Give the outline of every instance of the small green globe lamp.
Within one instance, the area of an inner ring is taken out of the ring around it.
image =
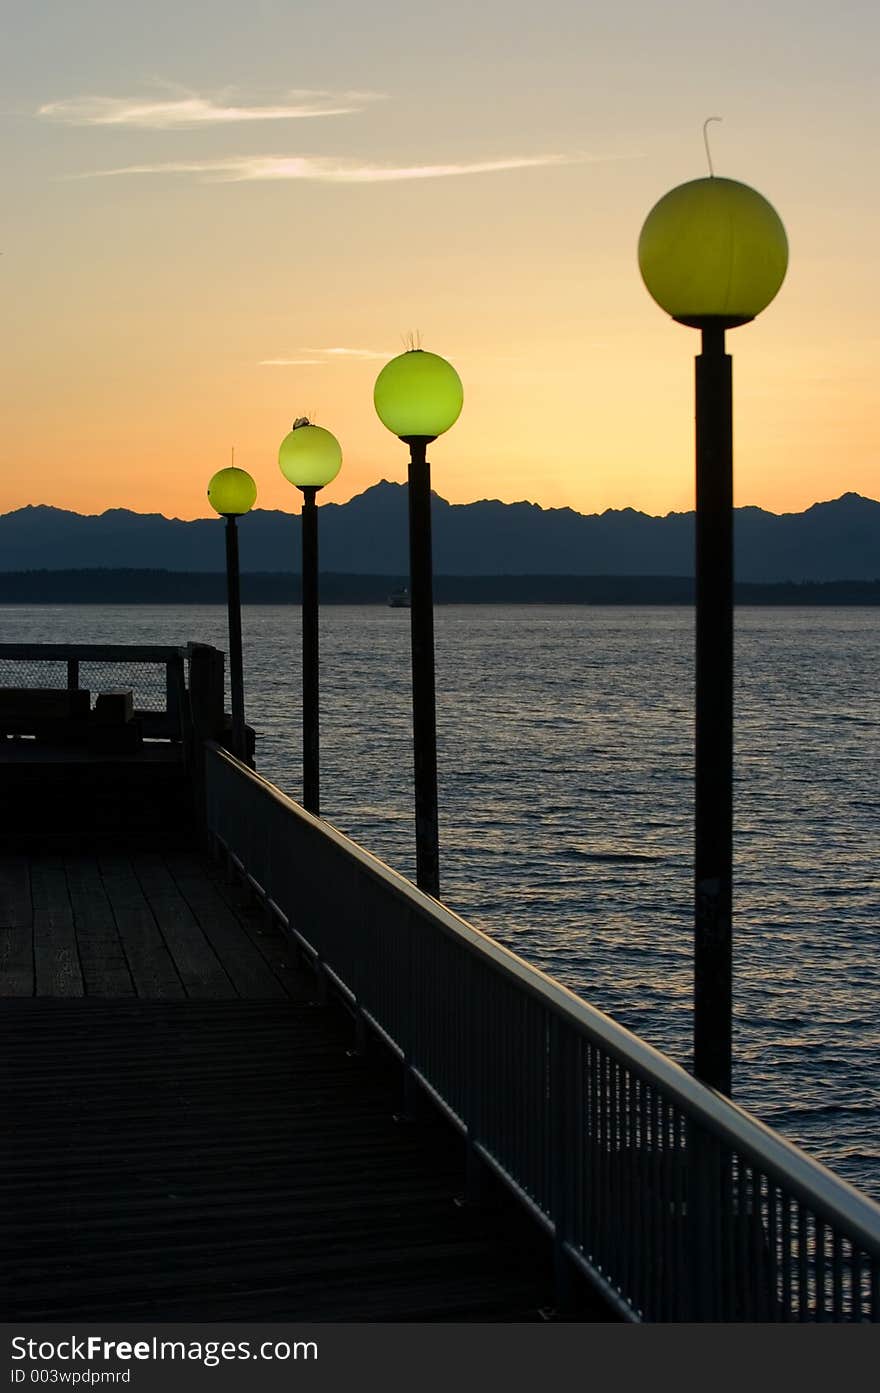
[[[338,440],[325,428],[313,424],[305,416],[297,420],[279,448],[279,466],[286,479],[304,492],[311,490],[316,491],[330,483],[339,473],[342,462],[342,452]]]
[[[303,735],[303,801],[305,808],[316,816],[320,814],[319,681],[318,564],[317,492],[336,477],[342,465],[342,452],[338,440],[328,431],[303,417],[297,419],[279,449],[279,466],[285,478],[303,492],[302,518],[302,621]]]
[[[392,359],[380,372],[374,387],[374,405],[382,423],[410,447],[408,475],[411,635],[417,885],[429,894],[439,899],[439,840],[436,741],[436,715],[430,491],[430,467],[426,455],[427,445],[450,429],[459,417],[463,402],[463,385],[454,367],[444,358],[416,347]]]
[[[244,710],[240,586],[237,520],[251,510],[256,500],[257,492],[253,477],[233,464],[212,475],[207,491],[209,503],[215,511],[226,519],[226,562],[230,679],[234,754],[244,762],[250,762]]]
[[[257,493],[255,481],[247,472],[234,466],[230,466],[215,473],[208,484],[208,498],[212,507],[219,515],[233,519],[246,514],[251,510],[256,500]]]
[[[725,331],[752,321],[773,299],[783,283],[788,261],[788,244],[782,221],[767,200],[752,187],[713,174],[675,187],[658,201],[643,224],[638,246],[638,262],[645,285],[656,302],[676,321],[702,331],[701,353],[696,359],[696,639],[694,1073],[724,1095],[731,1092],[733,781],[733,528],[732,363],[725,350]]]

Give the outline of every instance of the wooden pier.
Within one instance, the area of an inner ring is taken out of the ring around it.
[[[293,948],[210,862],[194,853],[116,853],[17,856],[1,859],[0,1057],[4,1060],[0,1105],[7,1141],[3,1171],[5,1269],[11,1280],[3,1301],[5,1320],[115,1319],[442,1320],[534,1321],[554,1301],[549,1256],[528,1223],[501,1223],[497,1212],[459,1204],[465,1170],[460,1140],[434,1116],[403,1117],[400,1072],[375,1052],[354,1054],[351,1020],[330,1005],[316,1005],[316,977],[296,964]]]
[[[251,891],[211,862],[199,824],[200,740],[225,733],[221,656],[206,648],[189,651],[186,687],[181,651],[153,649],[27,649],[4,649],[11,662],[62,663],[69,688],[8,691],[0,711],[9,739],[0,739],[3,849],[0,853],[0,1107],[6,1140],[3,1168],[3,1319],[537,1320],[554,1299],[549,1252],[529,1222],[501,1223],[495,1207],[460,1204],[465,1171],[461,1139],[435,1114],[406,1114],[400,1071],[376,1045],[356,1051],[353,1021],[326,993],[276,919],[257,906]],[[127,662],[134,682],[149,663],[165,709],[135,711],[132,699],[118,700],[121,728],[97,726],[79,682],[87,664]]]
[[[230,755],[221,655],[201,645],[180,648],[0,647],[0,917],[0,1114],[3,1120],[0,1319],[15,1320],[543,1321],[547,1320],[880,1322],[880,1207],[667,1058],[449,911]],[[25,682],[6,678],[3,664],[31,665],[41,696],[29,708]],[[67,678],[60,697],[44,675],[55,663]]]

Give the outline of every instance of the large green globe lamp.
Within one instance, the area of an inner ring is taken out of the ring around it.
[[[214,474],[209,483],[207,492],[210,505],[220,516],[231,517],[242,516],[251,510],[256,500],[257,494],[256,484],[250,474],[240,468],[229,466]]]
[[[239,517],[246,514],[252,509],[257,497],[256,484],[249,473],[232,465],[215,473],[210,480],[207,492],[210,505],[220,515],[226,518],[226,564],[230,683],[232,706],[232,729],[234,754],[242,761],[251,762],[244,708],[239,557],[237,523]]]
[[[332,482],[339,472],[342,464],[342,452],[338,440],[325,428],[312,424],[305,418],[300,418],[282,442],[279,451],[279,466],[286,479],[300,489],[321,488]]]
[[[644,223],[638,243],[638,264],[649,294],[674,320],[702,331],[701,353],[696,357],[696,648],[694,945],[694,1073],[725,1095],[731,1092],[732,1054],[733,674],[733,519],[732,362],[725,350],[725,331],[750,322],[772,301],[782,285],[788,262],[788,243],[783,224],[770,203],[749,185],[712,175],[675,187],[656,203]]]
[[[434,653],[430,467],[426,455],[427,445],[450,429],[460,415],[463,402],[463,385],[453,365],[438,355],[414,348],[392,359],[380,372],[374,387],[374,405],[382,423],[410,447],[408,482],[413,724],[417,885],[431,895],[439,898],[439,839],[437,785],[435,667]]]
[[[677,321],[697,328],[710,321],[732,328],[750,321],[772,301],[782,284],[787,269],[788,245],[785,230],[777,212],[759,192],[741,182],[712,176],[681,184],[662,197],[646,218],[639,241],[638,258],[643,281],[656,302]]]
[[[303,800],[305,808],[316,816],[320,815],[319,642],[318,549],[318,513],[316,499],[317,492],[337,477],[342,464],[342,452],[339,442],[331,432],[310,422],[307,417],[299,417],[279,447],[279,466],[285,478],[302,491],[301,530],[302,624]]]
[[[393,433],[405,441],[420,438],[430,442],[445,432],[457,421],[463,405],[463,390],[461,381],[454,367],[441,356],[419,349],[412,349],[391,360],[380,372],[374,387],[374,405],[381,421]]]

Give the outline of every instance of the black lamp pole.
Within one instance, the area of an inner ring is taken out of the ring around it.
[[[226,557],[229,646],[234,752],[241,761],[247,760],[244,707],[239,561],[237,523],[237,515],[226,514]]]
[[[733,787],[733,532],[732,455],[732,360],[725,350],[724,321],[702,323],[702,352],[696,359],[696,680],[694,1074],[704,1082],[727,1095],[731,1090]]]
[[[316,497],[317,486],[303,486],[302,531],[302,667],[303,689],[303,783],[305,808],[316,816],[320,814],[319,769],[319,629],[318,620],[318,531]]]
[[[439,844],[436,741],[436,716],[433,608],[430,468],[426,456],[427,445],[437,437],[431,436],[402,437],[411,449],[408,476],[411,622],[414,764],[417,872],[417,886],[429,894],[439,899]]]
[[[711,118],[703,124],[710,176],[690,181],[667,192],[648,213],[639,238],[638,264],[648,292],[675,321],[701,330],[701,351],[696,360],[696,605],[694,1074],[725,1095],[731,1092],[734,628],[733,586],[734,570],[732,432],[732,362],[725,349],[725,330],[751,322],[772,300],[782,285],[788,262],[788,237],[775,209],[754,189],[735,180],[715,177],[705,132]]]

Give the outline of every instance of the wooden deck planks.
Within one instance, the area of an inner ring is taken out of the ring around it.
[[[351,1023],[333,1009],[308,1009],[313,987],[291,947],[241,885],[226,884],[215,868],[192,853],[140,853],[37,858],[14,866],[6,881],[18,887],[14,917],[29,922],[0,929],[0,993],[38,998],[0,1001],[0,1110],[10,1142],[0,1177],[0,1244],[13,1277],[2,1318],[14,1320],[126,1319],[531,1320],[552,1300],[547,1252],[515,1222],[453,1203],[464,1181],[461,1142],[436,1121],[398,1124],[401,1076],[383,1059],[351,1057]]]
[[[200,860],[189,853],[178,853],[171,860],[171,865],[182,874],[184,866],[194,863],[196,869],[201,865],[202,873],[209,880],[216,893],[229,909],[292,999],[310,1001],[314,995],[314,985],[308,974],[304,976],[291,940],[262,904],[258,904],[251,888],[236,877],[231,878],[224,874],[216,862]]]
[[[35,977],[33,935],[33,909],[31,893],[29,864],[23,856],[2,856],[0,860],[0,996],[32,996],[34,991]]]
[[[132,857],[132,868],[147,899],[187,995],[199,999],[235,998],[238,994],[222,964],[164,862],[159,855],[140,854]]]
[[[127,857],[110,854],[99,859],[101,874],[138,997],[154,999],[179,999],[185,996],[184,987],[152,911]]]
[[[19,928],[10,928],[0,929],[0,996],[33,996],[35,981],[33,939],[33,931],[31,926]]]
[[[96,855],[86,853],[40,854],[0,859],[0,995],[203,1000],[246,998],[308,1000],[312,994],[311,981],[299,970],[292,944],[240,888],[225,886],[208,860],[194,853],[116,852]]]
[[[0,861],[0,929],[28,927],[32,921],[32,903],[30,881],[30,868],[25,856],[1,856]]]
[[[3,1179],[3,1241],[14,1273],[6,1319],[530,1320],[553,1299],[543,1249],[491,1213],[453,1204],[463,1179],[459,1142],[435,1122],[397,1125],[399,1075],[381,1063],[348,1057],[349,1025],[332,1011],[310,1011],[286,1002],[124,1002],[56,1001],[0,1002],[0,1048],[7,1063],[0,1106],[14,1123]]]
[[[206,873],[204,866],[196,856],[183,853],[170,853],[168,864],[183,897],[197,919],[240,996],[247,997],[281,998],[287,994],[283,985],[261,952],[242,928],[241,921]]]
[[[135,996],[135,988],[113,912],[96,859],[92,856],[78,855],[65,858],[65,871],[74,919],[86,995],[111,998]]]
[[[83,995],[83,981],[76,940],[73,911],[68,892],[63,862],[54,857],[44,859],[31,865],[31,890],[33,906],[33,927],[36,994],[42,996],[76,997]]]

